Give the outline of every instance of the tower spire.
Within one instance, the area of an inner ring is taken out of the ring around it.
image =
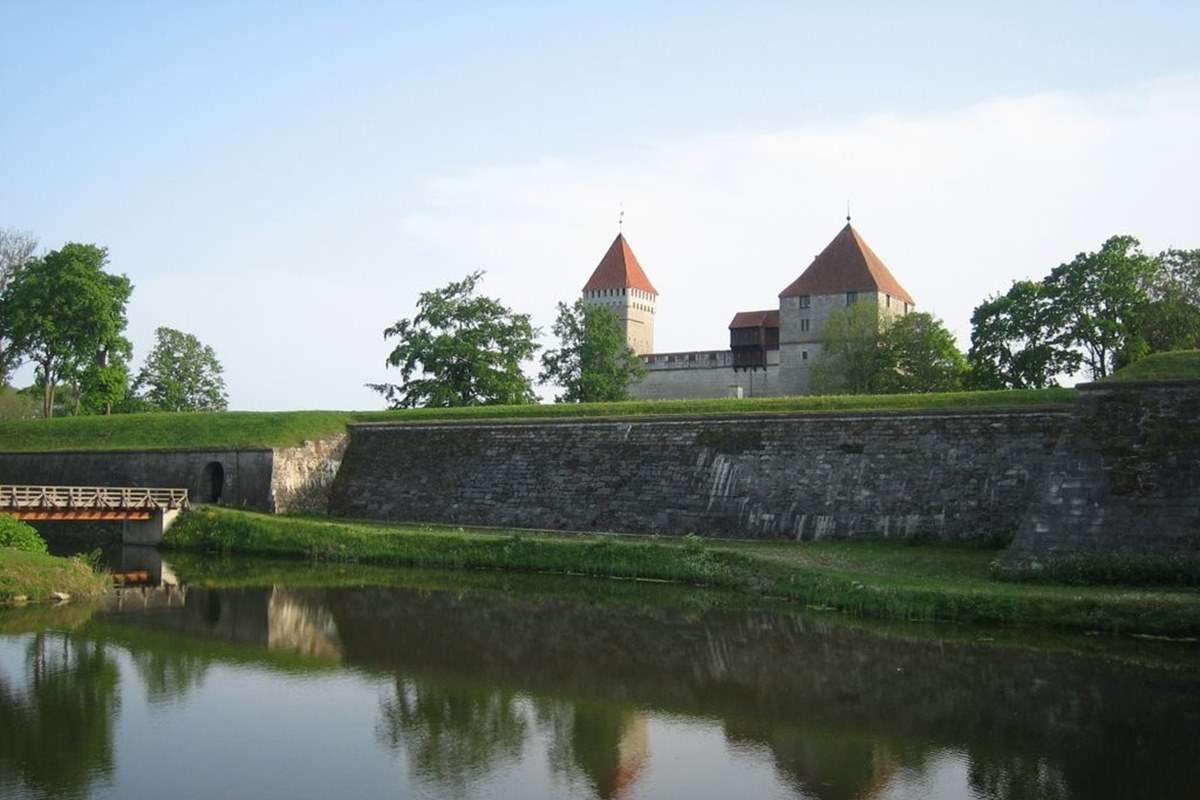
[[[618,224],[618,228],[619,234],[622,233],[623,227],[623,219],[624,215],[623,204],[619,206]]]
[[[847,206],[846,221],[849,226],[851,219],[850,206],[850,202],[851,201],[847,200]]]

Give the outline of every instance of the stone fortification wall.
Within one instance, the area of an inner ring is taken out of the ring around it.
[[[1056,411],[826,415],[705,419],[431,425],[358,425],[351,428],[351,441],[332,493],[331,510],[335,514],[383,519],[558,529],[803,539],[858,536],[924,536],[948,540],[989,538],[1014,532],[1068,414]]]
[[[269,448],[239,450],[188,451],[176,450],[146,451],[93,451],[26,453],[0,453],[0,484],[126,486],[187,488],[192,502],[204,502],[210,499],[214,473],[221,481],[220,502],[225,505],[272,509],[271,486],[273,453]],[[219,473],[211,465],[220,465]]]
[[[1069,424],[1047,464],[1046,474],[1007,556],[1008,567],[1019,572],[1078,570],[1136,577],[1145,572],[1200,578],[1200,381],[1149,381],[1083,384]]]

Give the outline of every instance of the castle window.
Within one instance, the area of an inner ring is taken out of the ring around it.
[[[811,304],[811,295],[802,295],[797,298],[799,308],[809,308]]]
[[[891,302],[892,298],[890,294],[886,294],[886,308],[890,309],[891,307]]]
[[[851,291],[846,293],[846,305],[849,306],[857,302],[858,296],[858,292]]]
[[[808,332],[810,329],[810,321],[807,317],[800,320],[800,328],[801,332]]]
[[[804,350],[806,351],[802,351],[802,360],[807,360],[808,358],[808,351]]]

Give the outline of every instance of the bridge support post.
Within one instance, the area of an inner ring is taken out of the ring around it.
[[[167,510],[156,510],[148,520],[125,520],[122,525],[122,543],[128,545],[142,545],[155,546],[162,543],[165,531],[174,523],[180,512],[177,508]]]

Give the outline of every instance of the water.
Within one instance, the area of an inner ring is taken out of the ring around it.
[[[192,560],[165,568],[154,559],[127,558],[130,574],[148,585],[123,591],[105,607],[13,610],[0,615],[0,797],[180,798],[822,798],[1192,798],[1200,795],[1200,671],[1195,646],[1091,637],[1038,637],[943,626],[888,626],[779,606],[751,606],[727,595],[623,582],[303,567],[269,562]],[[264,586],[230,589],[203,588],[217,574]]]

